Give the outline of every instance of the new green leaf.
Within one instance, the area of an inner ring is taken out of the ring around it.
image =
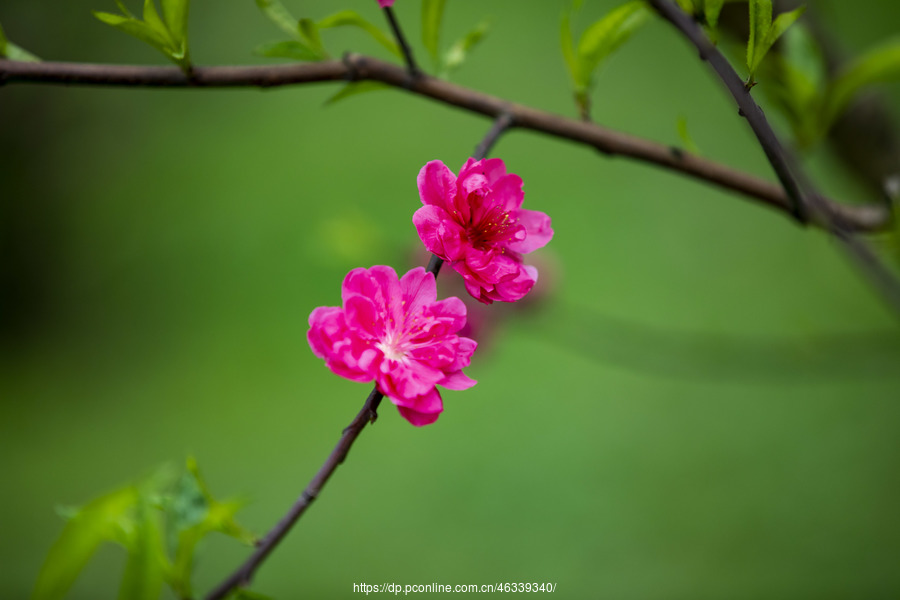
[[[30,53],[18,46],[8,41],[3,30],[2,25],[0,25],[0,58],[6,58],[10,60],[17,61],[38,62],[41,60],[38,57]]]
[[[747,50],[747,64],[749,72],[748,82],[753,82],[757,69],[772,46],[781,36],[805,11],[805,5],[794,10],[780,15],[772,23],[772,0],[751,0],[749,4],[750,26],[750,33]]]
[[[589,27],[582,35],[577,48],[577,55],[582,75],[587,81],[582,82],[585,87],[590,87],[592,73],[610,56],[619,48],[648,20],[650,13],[644,1],[636,0],[625,4],[615,9]]]
[[[138,489],[134,486],[127,486],[100,497],[87,504],[68,520],[59,539],[53,545],[40,572],[32,597],[33,600],[57,600],[62,599],[77,577],[103,542],[115,540],[126,545],[129,532],[132,526],[129,514],[138,501]]]
[[[423,0],[422,5],[422,38],[424,46],[431,56],[436,65],[439,59],[439,48],[440,28],[443,17],[445,4],[445,0]]]
[[[366,32],[376,41],[397,57],[403,59],[403,54],[396,42],[379,28],[365,19],[355,11],[349,10],[345,10],[318,21],[317,25],[320,30],[323,29],[344,26],[350,26],[359,28]]]
[[[294,38],[299,38],[298,27],[298,21],[279,0],[256,0],[256,4],[265,15],[278,27]]]
[[[443,63],[445,72],[448,73],[456,69],[463,64],[468,54],[486,35],[490,28],[490,21],[483,21],[474,28],[462,38],[454,43],[445,55]]]
[[[190,68],[187,33],[187,16],[190,0],[163,0],[163,18],[158,12],[153,0],[144,0],[142,20],[137,19],[124,5],[120,0],[115,1],[122,14],[118,14],[96,11],[92,12],[100,21],[141,40],[155,48],[187,72]]]
[[[841,114],[861,89],[874,83],[883,82],[900,79],[900,38],[895,38],[870,50],[849,64],[841,70],[830,87],[827,99],[824,118],[826,126],[830,126]]]
[[[158,600],[163,583],[167,560],[164,553],[159,521],[147,498],[141,494],[135,507],[134,524],[127,543],[128,556],[118,596],[119,600]]]

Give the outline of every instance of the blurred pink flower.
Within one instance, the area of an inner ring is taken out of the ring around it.
[[[382,8],[389,7],[393,5],[394,1],[395,0],[378,0],[379,6]]]
[[[456,177],[442,161],[431,161],[420,170],[417,182],[423,207],[417,210],[413,217],[413,222],[426,249],[448,262],[463,277],[467,291],[476,299],[487,304],[497,301],[514,302],[524,297],[532,288],[538,277],[537,268],[523,264],[522,255],[546,245],[553,236],[550,219],[545,213],[520,208],[523,200],[522,181],[517,175],[507,174],[504,162],[500,159],[476,160],[470,157]]]
[[[471,339],[456,334],[466,324],[466,309],[462,301],[454,296],[437,302],[435,278],[422,267],[411,270],[399,279],[392,267],[374,266],[369,269],[358,268],[349,272],[342,285],[342,307],[317,307],[309,317],[308,340],[314,354],[325,361],[328,368],[337,375],[358,382],[375,381],[378,389],[396,405],[403,417],[416,426],[434,423],[443,409],[442,399],[435,385],[455,390],[467,389],[476,383],[460,371],[469,364],[477,343]]]

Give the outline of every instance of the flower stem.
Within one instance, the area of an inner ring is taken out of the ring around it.
[[[417,65],[413,56],[412,51],[402,31],[391,7],[385,7],[383,10],[385,14],[405,59],[410,76],[415,79],[421,76],[422,72]]]

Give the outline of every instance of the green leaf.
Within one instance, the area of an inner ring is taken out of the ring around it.
[[[826,65],[820,47],[806,26],[800,25],[789,29],[783,37],[780,52],[773,56],[775,60],[770,62],[771,68],[766,68],[764,72],[766,83],[763,90],[772,101],[776,108],[784,114],[790,124],[797,148],[806,148],[819,140],[824,132],[821,121],[826,73]]]
[[[439,59],[439,48],[440,28],[443,17],[445,4],[445,0],[423,0],[422,5],[422,38],[424,46],[431,56],[436,65]]]
[[[317,25],[313,20],[306,18],[301,18],[298,24],[298,30],[301,38],[318,56],[320,60],[328,58],[329,56],[325,49],[321,39]]]
[[[145,23],[132,18],[114,14],[94,11],[93,14],[97,19],[147,43],[165,54],[169,45],[169,41],[157,31]]]
[[[51,548],[41,570],[32,596],[32,600],[55,600],[63,598],[79,574],[99,547],[105,541],[116,541],[127,544],[128,532],[134,527],[129,515],[138,501],[138,489],[134,486],[127,486],[95,499],[78,511],[66,524],[61,535]]]
[[[771,0],[750,0],[749,5],[749,20],[750,30],[747,51],[747,64],[751,81],[755,73],[756,69],[764,54],[761,50],[771,25],[772,5]]]
[[[717,27],[718,20],[725,1],[726,0],[705,0],[704,5],[704,14],[706,22],[710,29],[715,30]]]
[[[257,47],[254,52],[258,55],[271,58],[285,58],[304,61],[316,61],[322,59],[319,55],[303,43],[295,40],[266,43]]]
[[[279,0],[256,0],[256,4],[262,11],[274,24],[294,38],[299,39],[298,24],[298,19],[294,18]]]
[[[164,20],[173,40],[177,46],[182,46],[187,47],[187,26],[190,0],[161,0],[161,4]]]
[[[342,88],[325,102],[326,105],[330,105],[349,97],[373,91],[384,90],[392,87],[380,81],[360,81],[349,83]]]
[[[167,46],[171,48],[174,44],[171,34],[165,24],[160,17],[153,0],[145,0],[143,11],[143,22],[155,31],[162,37],[167,40]]]
[[[749,72],[749,81],[753,81],[757,69],[772,46],[805,11],[805,5],[794,10],[780,15],[772,23],[772,0],[750,0],[750,37],[748,43],[747,61]]]
[[[701,153],[699,148],[688,131],[687,120],[685,116],[679,116],[676,124],[678,135],[682,142],[684,149],[693,154],[700,155]]]
[[[561,17],[560,40],[564,60],[571,79],[576,88],[581,88],[586,87],[587,82],[583,79],[576,53],[571,28],[571,17],[572,11],[564,10]]]
[[[318,29],[332,28],[342,26],[350,26],[357,27],[367,32],[373,39],[399,58],[403,58],[402,52],[397,43],[379,28],[365,19],[355,11],[350,10],[346,10],[324,18],[317,23]]]
[[[41,62],[40,58],[15,44],[7,41],[4,52],[0,52],[0,56],[5,55],[6,58],[13,61],[34,62]]]
[[[443,63],[445,72],[448,73],[456,69],[463,64],[467,57],[469,52],[484,39],[490,28],[490,22],[486,20],[481,22],[477,25],[461,39],[457,40],[445,55]]]
[[[868,51],[842,68],[834,80],[826,96],[826,104],[824,116],[824,122],[827,128],[839,117],[862,88],[875,83],[884,82],[900,79],[900,37],[890,40]]]
[[[650,18],[650,13],[645,3],[639,0],[635,0],[618,7],[590,26],[581,37],[578,46],[577,53],[581,71],[587,81],[585,87],[590,87],[591,75],[598,67],[636,32]]]
[[[695,8],[694,3],[690,0],[677,0],[677,3],[682,10],[687,13],[693,15],[695,14]]]
[[[158,600],[164,580],[166,561],[163,549],[159,521],[147,498],[142,494],[136,505],[134,527],[127,545],[128,556],[119,593],[119,600]]]
[[[778,15],[772,24],[765,38],[764,55],[774,44],[796,21],[806,10],[806,6],[801,6],[796,9],[789,12],[783,13]]]

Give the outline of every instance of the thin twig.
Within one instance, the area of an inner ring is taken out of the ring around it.
[[[402,67],[359,54],[349,54],[341,61],[265,66],[230,66],[194,67],[194,79],[188,79],[177,67],[133,66],[43,62],[37,63],[0,60],[0,82],[141,87],[269,87],[344,80],[351,76],[356,80],[376,80],[461,109],[495,118],[505,113],[511,115],[517,128],[528,129],[591,146],[610,156],[621,156],[656,165],[737,192],[750,199],[785,213],[792,214],[792,202],[781,186],[707,159],[660,144],[590,123],[565,117],[517,104],[442,80],[422,75],[410,84],[409,74]],[[890,213],[883,205],[848,205],[826,200],[830,212],[838,216],[848,229],[867,231],[882,229],[889,223]]]
[[[414,59],[411,48],[408,43],[404,35],[394,14],[392,7],[384,7],[383,10],[385,13],[391,28],[404,56],[410,76],[414,79],[422,75],[422,72],[417,65]]]
[[[791,202],[791,213],[804,224],[810,218],[842,243],[844,249],[869,278],[896,313],[900,314],[900,281],[863,240],[854,237],[844,215],[834,210],[834,205],[821,196],[813,183],[804,172],[796,158],[781,144],[763,112],[731,64],[709,39],[698,24],[670,0],[648,0],[654,9],[684,35],[698,50],[701,58],[709,64],[731,94],[738,106],[740,115],[744,117],[755,135]]]
[[[228,595],[233,589],[249,585],[256,570],[286,535],[320,493],[322,489],[339,465],[343,463],[352,445],[364,427],[369,423],[374,422],[377,417],[377,409],[383,397],[376,386],[369,395],[363,407],[343,433],[339,441],[325,462],[292,507],[258,544],[256,549],[248,559],[218,586],[206,596],[206,600],[220,600]]]
[[[491,128],[479,145],[476,148],[473,156],[476,160],[480,160],[486,157],[500,136],[513,126],[515,122],[514,116],[506,111],[497,116]]]
[[[206,596],[206,600],[222,600],[235,588],[249,585],[257,569],[297,522],[312,502],[317,498],[324,486],[340,464],[344,462],[351,447],[362,430],[369,423],[374,423],[377,418],[377,409],[384,396],[376,386],[370,393],[363,407],[347,428],[343,430],[341,438],[325,462],[290,509],[257,545],[256,549],[247,560],[234,571],[218,586]],[[476,158],[483,159],[502,134],[510,127],[512,120],[506,115],[500,115],[478,147],[482,151]],[[443,262],[438,256],[432,255],[427,268],[436,278]]]

